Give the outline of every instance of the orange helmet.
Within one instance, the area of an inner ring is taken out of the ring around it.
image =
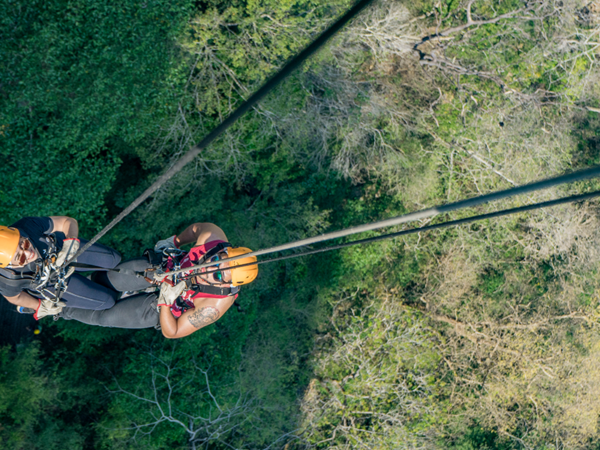
[[[258,275],[258,265],[252,265],[235,269],[233,269],[237,266],[251,263],[257,261],[257,257],[251,256],[252,257],[242,258],[230,263],[232,278],[232,283],[234,286],[238,286],[252,282]],[[234,247],[227,250],[228,257],[231,258],[253,252],[249,248],[241,247]]]
[[[20,235],[19,231],[17,229],[11,228],[4,226],[0,226],[0,267],[4,268],[9,265],[17,249],[19,243]]]

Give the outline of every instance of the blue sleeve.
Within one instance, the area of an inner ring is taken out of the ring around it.
[[[26,237],[30,238],[35,239],[40,236],[51,233],[54,227],[52,220],[48,217],[25,217],[12,224],[11,227],[16,228]]]

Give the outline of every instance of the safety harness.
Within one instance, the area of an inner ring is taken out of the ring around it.
[[[239,294],[240,286],[223,286],[199,284],[194,282],[196,271],[190,266],[191,273],[178,275],[173,281],[175,285],[179,281],[185,281],[186,285],[186,289],[191,290],[197,293],[202,293],[211,295],[226,296]],[[169,261],[173,264],[173,268],[177,270],[181,268],[180,265],[182,260],[185,256],[186,252],[176,249],[168,249],[160,253],[150,249],[146,249],[143,254],[154,268],[164,271],[166,276],[169,272],[165,270]],[[208,261],[215,255],[229,247],[233,246],[227,242],[221,242],[206,252],[195,264],[202,264]],[[176,301],[177,306],[184,311],[190,308],[180,297]],[[234,304],[239,312],[244,312],[240,305],[234,300]]]
[[[169,260],[173,265],[173,269],[178,271],[181,267],[181,262],[187,252],[176,249],[168,249],[162,252],[156,252],[150,249],[146,249],[143,254],[148,260],[155,270],[159,270],[164,272],[166,277],[168,275],[167,266]],[[240,290],[240,286],[222,286],[198,284],[193,281],[196,274],[192,265],[189,269],[192,273],[182,274],[172,281],[176,284],[179,281],[186,281],[186,289],[213,295],[227,296],[237,294]],[[195,264],[203,264],[215,255],[227,248],[232,247],[230,243],[226,242],[221,242],[206,252]]]
[[[32,286],[35,279],[33,275],[18,273],[12,270],[5,268],[0,268],[0,277],[2,284],[10,287],[17,288],[21,290],[30,289]]]
[[[187,288],[199,292],[209,294],[227,296],[237,294],[240,290],[239,286],[224,287],[220,286],[199,284],[193,282],[194,277],[189,277],[186,281]],[[206,252],[197,264],[202,264],[210,260],[215,255],[229,247],[232,247],[230,243],[226,242],[222,242]]]

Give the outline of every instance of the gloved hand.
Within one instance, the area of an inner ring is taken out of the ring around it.
[[[62,266],[65,262],[75,255],[79,249],[80,245],[79,239],[75,238],[72,238],[63,240],[63,245],[62,250],[58,253],[57,258],[55,264],[58,267]]]
[[[186,288],[186,284],[185,281],[180,281],[177,285],[173,286],[166,282],[162,283],[158,300],[158,306],[171,306],[175,301],[183,292]]]
[[[173,249],[177,249],[179,248],[175,242],[176,236],[177,235],[173,235],[172,237],[162,240],[158,241],[155,245],[154,250],[156,252],[162,253],[164,250]]]
[[[38,307],[34,315],[34,319],[38,320],[46,316],[59,314],[62,310],[66,303],[61,301],[54,303],[49,300],[44,299],[39,301]]]

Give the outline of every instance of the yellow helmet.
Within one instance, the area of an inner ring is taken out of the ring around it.
[[[17,229],[11,228],[4,226],[0,226],[0,267],[4,268],[9,265],[17,249],[19,243],[20,235],[19,231]]]
[[[245,258],[239,259],[230,263],[232,278],[232,283],[234,286],[238,286],[252,282],[258,276],[258,265],[252,265],[236,269],[232,269],[237,266],[251,263],[257,261],[256,257],[252,256]],[[230,258],[253,252],[249,248],[241,247],[236,247],[227,249],[228,257]]]

